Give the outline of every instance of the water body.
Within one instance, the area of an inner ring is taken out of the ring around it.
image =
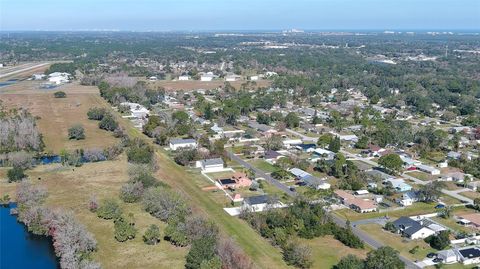
[[[28,232],[27,228],[21,223],[17,222],[16,216],[10,215],[10,208],[14,208],[15,204],[12,204],[8,207],[0,206],[0,269],[55,269],[59,268],[58,260],[55,255],[51,240],[47,237],[34,235]]]

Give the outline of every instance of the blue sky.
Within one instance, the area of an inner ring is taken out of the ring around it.
[[[157,31],[174,30],[272,30],[293,28],[326,30],[353,29],[375,29],[379,30],[392,29],[433,29],[480,29],[480,0],[0,0],[0,30],[89,30],[100,29],[123,30],[153,30]]]

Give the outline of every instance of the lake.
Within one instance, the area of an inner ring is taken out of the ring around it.
[[[16,221],[16,216],[10,215],[10,208],[14,208],[16,204],[10,204],[10,207],[0,206],[0,268],[5,269],[54,269],[59,268],[59,264],[55,255],[51,240],[47,237],[34,235],[28,232],[26,226]]]

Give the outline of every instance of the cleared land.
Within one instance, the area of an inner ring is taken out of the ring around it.
[[[394,210],[387,212],[382,212],[362,213],[358,213],[350,209],[341,209],[334,212],[342,218],[347,220],[354,221],[371,218],[382,217],[387,215],[392,218],[398,218],[402,216],[411,216],[432,213],[439,211],[433,207],[437,204],[433,203],[429,204],[427,203],[419,202],[403,209],[398,210]]]
[[[86,113],[92,107],[106,107],[105,102],[99,98],[97,87],[91,87],[81,86],[75,83],[64,85],[51,90],[39,89],[40,82],[30,81],[24,81],[12,85],[0,88],[0,99],[7,108],[25,108],[35,116],[39,117],[37,123],[44,140],[47,152],[59,153],[63,149],[71,150],[76,149],[104,148],[116,143],[116,139],[109,132],[99,129],[97,121],[88,120]],[[80,123],[84,127],[85,131],[86,139],[82,140],[68,140],[68,129],[76,123]],[[60,90],[66,92],[68,98],[54,98],[53,93]]]
[[[183,81],[161,80],[156,81],[149,81],[148,83],[156,87],[164,87],[167,91],[184,90],[206,89],[205,90],[211,89],[215,89],[219,87],[223,87],[226,81],[221,80],[208,82],[196,80]],[[255,82],[257,88],[262,87],[267,87],[271,85],[271,81],[267,80],[260,80]],[[234,88],[239,89],[243,83],[245,83],[248,81],[235,81],[233,82],[229,82]]]
[[[118,198],[119,191],[122,184],[128,180],[126,159],[123,155],[119,160],[87,164],[73,169],[55,165],[39,166],[27,172],[31,180],[38,184],[45,186],[48,190],[49,196],[46,203],[53,208],[58,207],[72,211],[81,223],[85,225],[89,231],[93,233],[98,243],[98,250],[92,258],[101,263],[103,268],[183,268],[188,248],[180,248],[172,246],[169,242],[162,240],[157,246],[150,246],[143,243],[142,236],[150,224],[157,224],[160,228],[160,232],[164,231],[166,225],[148,214],[141,208],[141,204],[132,204],[120,203],[126,215],[133,212],[136,227],[139,231],[135,239],[122,243],[115,241],[113,233],[113,221],[102,220],[88,210],[87,205],[91,195],[95,195],[99,201],[105,198]],[[1,180],[0,185],[0,195],[7,193],[14,197],[16,184]],[[5,169],[0,169],[0,178],[4,178]]]

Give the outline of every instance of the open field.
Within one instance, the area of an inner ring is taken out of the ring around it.
[[[142,210],[141,204],[129,204],[121,203],[125,214],[133,213],[136,227],[139,231],[135,239],[121,244],[115,240],[113,234],[113,221],[102,220],[88,210],[87,205],[90,195],[96,195],[99,201],[107,197],[117,198],[122,184],[127,181],[127,165],[126,158],[122,156],[120,160],[86,164],[81,167],[69,168],[58,165],[50,165],[40,166],[26,172],[35,183],[45,186],[48,190],[49,196],[46,203],[53,208],[58,207],[73,211],[78,220],[86,226],[89,231],[93,233],[98,243],[98,250],[92,258],[101,263],[103,268],[182,268],[189,248],[180,248],[172,246],[169,242],[162,240],[157,246],[150,246],[143,243],[142,236],[149,225],[157,223],[162,233],[166,225]],[[3,179],[0,184],[0,196],[7,192],[14,198],[15,183],[7,183]]]
[[[362,230],[369,234],[373,238],[378,241],[399,251],[401,255],[402,255],[412,260],[420,260],[425,258],[427,254],[431,252],[436,252],[429,245],[422,240],[410,240],[403,238],[399,235],[383,230],[381,226],[377,224],[368,224],[357,226]],[[408,251],[412,249],[417,246],[419,246],[418,250],[414,255]]]
[[[325,236],[312,239],[299,239],[299,241],[307,245],[312,249],[313,265],[311,268],[317,269],[329,269],[336,265],[341,258],[346,255],[351,254],[355,255],[361,258],[365,258],[369,248],[363,249],[355,249],[347,247],[337,240],[332,237],[334,236]]]
[[[459,193],[461,195],[465,196],[465,197],[473,199],[480,198],[480,194],[479,192],[471,191],[467,191]]]
[[[22,79],[27,78],[31,76],[35,73],[43,73],[49,67],[51,63],[43,62],[32,62],[30,63],[22,63],[15,66],[7,66],[0,69],[0,81],[11,79]]]
[[[219,87],[223,87],[226,81],[220,80],[208,82],[196,80],[182,81],[159,80],[157,81],[148,81],[149,84],[155,87],[164,87],[167,91],[184,90],[206,89],[205,90],[211,89],[215,89]],[[267,80],[260,80],[256,82],[257,88],[262,87],[267,87],[271,85],[271,81]],[[237,89],[240,89],[241,84],[248,82],[246,81],[236,81],[232,82],[228,82]]]
[[[427,181],[435,179],[436,177],[420,171],[414,171],[406,173],[411,176],[421,180],[423,181]]]
[[[107,106],[98,96],[98,89],[95,87],[80,86],[75,83],[63,85],[52,90],[48,90],[38,89],[40,82],[28,81],[24,81],[16,84],[0,88],[0,98],[7,108],[25,108],[35,116],[39,117],[37,123],[44,140],[47,152],[59,153],[62,149],[66,149],[70,150],[75,149],[104,148],[116,143],[116,139],[108,132],[98,128],[98,122],[89,120],[86,114],[89,108],[96,106]],[[75,123],[80,123],[85,129],[86,140],[68,140],[68,129]],[[68,98],[54,98],[53,93],[58,90],[66,92]]]
[[[335,214],[346,220],[355,221],[372,218],[381,217],[388,215],[388,217],[393,218],[398,218],[402,216],[411,216],[432,213],[439,211],[433,207],[437,204],[433,203],[430,204],[421,202],[417,202],[410,206],[403,209],[386,212],[359,213],[355,212],[354,210],[348,209],[344,209],[336,210]]]
[[[249,162],[255,167],[267,173],[271,173],[276,171],[280,169],[274,166],[262,159],[257,159]]]

